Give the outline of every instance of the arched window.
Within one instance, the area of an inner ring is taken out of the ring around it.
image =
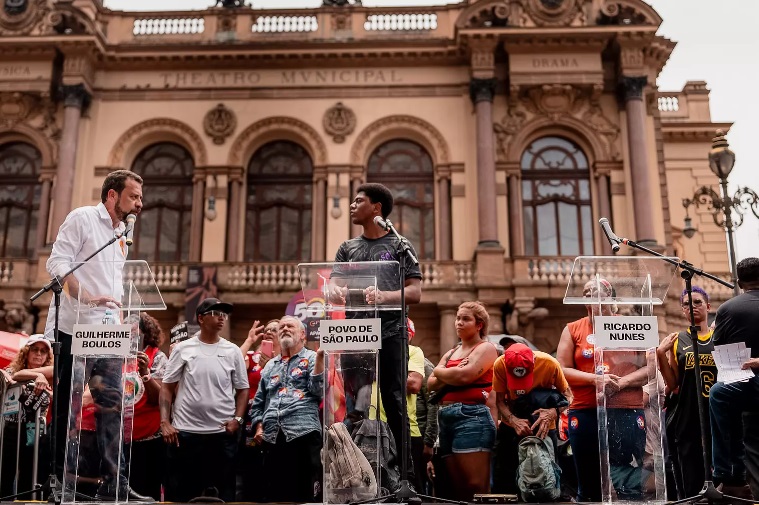
[[[430,260],[435,258],[434,182],[434,173],[432,159],[426,150],[417,143],[407,140],[398,139],[389,141],[379,146],[370,156],[367,168],[367,178],[369,182],[382,183],[390,189],[394,197],[394,205],[390,218],[400,233],[410,240],[416,249],[420,259]]]
[[[525,254],[543,256],[573,256],[593,253],[592,212],[588,160],[580,148],[572,141],[559,137],[545,137],[534,140],[522,155],[521,162]]]
[[[130,258],[151,261],[173,262],[186,261],[189,256],[189,248],[192,207],[194,162],[190,153],[180,145],[172,143],[158,143],[148,147],[139,153],[132,166],[132,170],[144,179],[144,205],[135,226],[135,240],[130,252]]]
[[[29,258],[34,251],[41,187],[39,180],[41,164],[41,154],[36,148],[29,144],[17,142],[0,145],[0,257],[11,258]]]
[[[299,145],[290,141],[274,141],[266,144],[256,151],[249,164],[247,175],[246,228],[244,261],[269,262],[311,261],[312,199],[313,162],[307,151]]]

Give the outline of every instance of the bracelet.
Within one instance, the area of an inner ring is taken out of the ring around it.
[[[151,374],[149,372],[148,374],[141,377],[143,383],[145,383],[149,382],[152,378]]]

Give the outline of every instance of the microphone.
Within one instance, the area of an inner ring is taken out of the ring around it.
[[[386,231],[390,231],[392,227],[392,223],[388,220],[383,219],[381,216],[375,216],[374,219],[374,223],[379,227]]]
[[[137,217],[134,213],[129,213],[126,218],[126,226],[124,234],[125,238],[125,242],[127,246],[131,246],[133,243],[133,231],[135,223]]]
[[[611,230],[609,222],[607,218],[604,217],[599,220],[599,223],[611,246],[613,252],[617,253],[620,249],[619,243],[621,242],[621,239],[615,235],[613,231]]]

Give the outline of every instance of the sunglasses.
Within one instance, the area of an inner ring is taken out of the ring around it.
[[[213,310],[212,310],[202,314],[200,315],[204,316],[209,315],[213,317],[217,317],[223,319],[223,320],[227,320],[229,316],[227,313],[221,311]]]
[[[693,299],[693,306],[695,307],[699,307],[703,305],[704,305],[705,301],[700,299]],[[684,308],[688,308],[688,304],[687,301],[686,301],[682,303],[682,307]]]

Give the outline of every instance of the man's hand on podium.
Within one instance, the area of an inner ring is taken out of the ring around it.
[[[346,305],[346,298],[348,294],[348,288],[346,287],[333,284],[328,289],[329,302],[335,305]]]

